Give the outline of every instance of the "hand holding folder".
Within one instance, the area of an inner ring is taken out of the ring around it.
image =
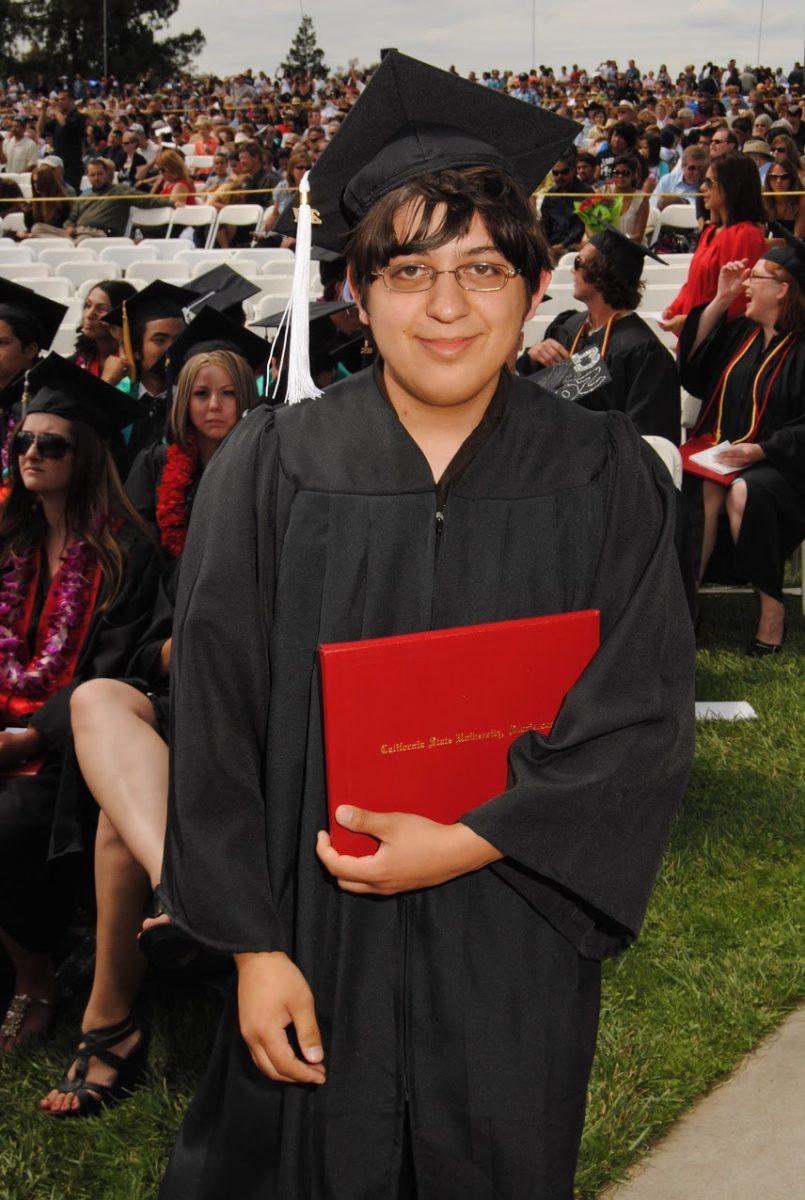
[[[324,646],[320,648],[331,841],[337,853],[359,856],[375,853],[377,838],[343,828],[333,816],[341,804],[383,813],[406,812],[448,825],[506,788],[509,745],[530,729],[548,735],[566,694],[580,677],[599,646],[599,614],[593,610]]]

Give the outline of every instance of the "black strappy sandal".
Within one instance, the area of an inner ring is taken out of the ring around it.
[[[88,1031],[82,1034],[81,1042],[71,1062],[75,1067],[75,1077],[69,1080],[66,1073],[55,1089],[62,1094],[75,1094],[78,1100],[78,1106],[65,1109],[43,1111],[54,1118],[85,1117],[98,1115],[106,1108],[112,1107],[130,1095],[143,1076],[147,1063],[150,1037],[148,1031],[140,1029],[130,1014],[125,1020],[117,1024]],[[91,1059],[96,1059],[118,1072],[113,1085],[86,1081]],[[120,1043],[137,1031],[141,1032],[141,1039],[124,1059],[109,1048]]]

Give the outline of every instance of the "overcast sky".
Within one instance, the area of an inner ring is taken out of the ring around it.
[[[330,67],[345,66],[352,57],[365,64],[378,60],[381,46],[392,46],[446,69],[453,62],[462,73],[496,66],[521,70],[541,62],[558,67],[576,62],[592,70],[602,58],[615,57],[623,66],[631,56],[644,71],[665,61],[672,72],[691,62],[739,60],[739,65],[756,61],[762,0],[674,0],[669,4],[638,0],[528,0],[303,0],[305,12],[313,18],[318,40]],[[208,41],[197,66],[224,75],[248,67],[272,71],[285,55],[301,18],[300,0],[182,0],[171,32],[200,26]],[[790,69],[795,58],[802,61],[805,17],[802,0],[765,0],[760,62]],[[532,57],[532,22],[536,33]]]

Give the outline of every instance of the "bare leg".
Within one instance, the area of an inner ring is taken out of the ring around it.
[[[82,1031],[117,1024],[129,1015],[146,966],[137,944],[146,897],[160,876],[167,801],[168,775],[168,749],[155,730],[152,704],[142,693],[119,681],[95,680],[81,686],[72,696],[71,709],[76,756],[87,784],[101,808],[96,839],[95,868],[97,911],[96,964],[92,990],[82,1023]],[[77,1097],[54,1090],[40,1102],[43,1110],[56,1111],[78,1106]],[[91,1060],[86,1082],[113,1083],[116,1070]],[[138,1031],[114,1046],[115,1052],[124,1058],[142,1036]]]
[[[52,961],[48,955],[31,953],[21,946],[0,928],[0,941],[11,959],[15,972],[14,993],[27,995],[47,1001],[52,1005],[56,998],[56,984]],[[29,1037],[47,1029],[52,1019],[52,1008],[43,1004],[34,1003],[30,1008],[18,1036],[14,1038],[0,1038],[0,1053],[8,1051],[21,1044]]]
[[[151,703],[142,693],[120,681],[97,679],[84,684],[72,695],[71,710],[76,755],[86,783],[103,812],[136,861],[142,866],[154,887],[160,879],[165,832],[168,788],[168,747],[154,728],[155,718]]]
[[[773,645],[781,645],[783,640],[785,611],[783,603],[761,591],[757,592],[760,608],[756,637],[760,641]],[[748,496],[747,486],[744,480],[740,479],[734,482],[727,493],[726,507],[733,541],[737,543],[741,528]]]
[[[726,498],[726,489],[708,480],[702,480],[702,498],[704,510],[704,526],[698,584],[702,579],[716,544],[719,516],[724,507]]]
[[[82,1022],[82,1032],[123,1022],[131,1011],[146,965],[136,940],[150,886],[147,874],[131,855],[103,811],[99,818],[95,848],[95,883],[97,903],[96,962],[92,989]],[[52,1111],[79,1106],[74,1094],[53,1090],[40,1103],[41,1108]],[[99,1061],[91,1062],[86,1081],[112,1084],[117,1071]],[[142,1036],[138,1031],[114,1046],[114,1052],[124,1058]]]

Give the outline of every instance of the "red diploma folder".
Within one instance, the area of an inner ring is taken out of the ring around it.
[[[583,673],[599,646],[599,612],[592,610],[320,646],[330,832],[337,851],[361,857],[377,850],[377,839],[348,831],[334,820],[335,808],[346,803],[375,811],[416,813],[448,825],[506,788],[509,745],[528,729],[548,734],[566,695]]]
[[[711,448],[714,444],[711,435],[705,435],[687,440],[680,448],[683,465],[683,470],[687,473],[712,481],[723,487],[727,487],[743,473],[740,469],[724,475],[710,469],[706,466],[691,460],[691,456],[703,450]]]

